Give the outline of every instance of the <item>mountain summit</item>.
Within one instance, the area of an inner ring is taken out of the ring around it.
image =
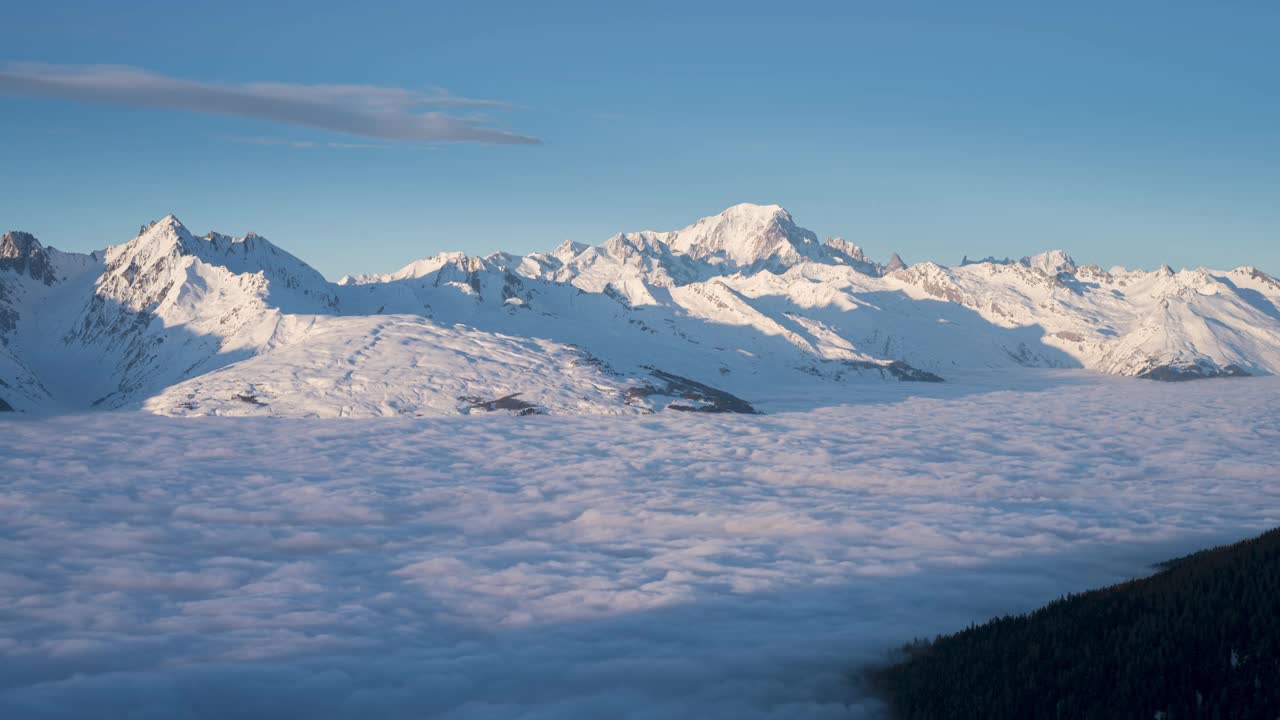
[[[47,285],[52,285],[56,279],[52,263],[46,250],[34,236],[26,232],[12,231],[0,236],[0,271],[6,270],[29,276]]]
[[[744,203],[729,208],[717,215],[704,218],[682,230],[667,234],[664,240],[672,250],[696,260],[715,259],[730,262],[737,266],[747,266],[773,258],[789,263],[799,262],[802,258],[817,254],[814,250],[819,243],[815,234],[796,225],[788,212],[778,205],[759,205]]]

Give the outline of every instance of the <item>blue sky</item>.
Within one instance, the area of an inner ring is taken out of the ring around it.
[[[820,236],[843,235],[877,256],[957,262],[962,255],[1019,256],[1062,246],[1080,261],[1137,266],[1256,265],[1280,273],[1280,42],[1280,4],[1259,2],[893,3],[496,3],[274,3],[136,1],[7,3],[0,13],[6,36],[0,58],[11,77],[0,88],[0,227],[27,229],[59,248],[85,250],[128,240],[140,224],[173,211],[195,232],[261,233],[329,274],[390,270],[435,251],[543,251],[566,239],[599,243],[618,230],[675,229],[737,202],[779,203]],[[85,66],[127,66],[152,90],[101,89],[105,71]],[[12,90],[31,76],[75,77],[78,90],[44,94]],[[355,99],[373,112],[351,119],[346,94],[317,104],[314,86],[362,86]],[[250,108],[236,116],[206,112],[229,96]],[[166,110],[163,94],[178,92],[199,111]],[[282,102],[305,93],[301,109]]]

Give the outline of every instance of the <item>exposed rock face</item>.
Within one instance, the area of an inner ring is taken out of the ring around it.
[[[651,374],[658,382],[631,388],[627,393],[628,402],[650,399],[656,396],[676,398],[697,403],[693,405],[676,402],[667,405],[665,409],[687,412],[758,414],[757,410],[749,403],[729,393],[684,377],[653,368],[649,368]]]
[[[1175,382],[1224,377],[1246,377],[1251,375],[1238,366],[1233,364],[1219,367],[1209,362],[1200,362],[1177,365],[1164,364],[1151,367],[1137,374],[1136,377],[1160,381]]]
[[[28,276],[47,285],[53,285],[57,279],[47,251],[32,234],[19,231],[12,231],[4,234],[0,239],[0,271],[9,271]]]
[[[915,368],[907,364],[900,361],[893,361],[883,365],[883,370],[892,377],[898,380],[908,382],[944,382],[943,378],[933,373]]]
[[[11,306],[9,293],[2,278],[0,280],[0,345],[7,345],[10,337],[16,329],[21,315]]]
[[[487,400],[474,396],[463,396],[458,399],[467,404],[467,410],[480,410],[486,412],[509,411],[518,416],[545,414],[545,411],[533,404],[518,398],[522,393],[513,393],[491,400]]]

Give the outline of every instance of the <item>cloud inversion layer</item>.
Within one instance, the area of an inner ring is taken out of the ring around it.
[[[312,85],[277,83],[255,83],[223,85],[180,79],[126,66],[66,66],[42,64],[12,64],[0,66],[0,94],[33,97],[54,97],[85,101],[254,118],[384,140],[410,142],[463,142],[497,144],[537,144],[539,139],[488,127],[475,119],[449,115],[433,107],[504,107],[501,102],[425,93],[402,88],[361,85]]]
[[[866,720],[885,716],[849,679],[905,642],[1043,604],[1066,592],[1118,582],[1149,571],[1154,562],[1274,526],[1280,501],[1274,469],[1280,462],[1280,377],[1167,384],[1060,371],[1008,384],[949,383],[910,391],[873,381],[849,386],[851,405],[762,416],[573,416],[340,420],[251,417],[164,418],[120,411],[3,421],[0,442],[0,717],[81,720],[95,707],[98,717],[519,720]]]

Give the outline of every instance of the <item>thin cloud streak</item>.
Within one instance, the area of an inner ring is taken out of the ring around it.
[[[392,149],[392,145],[383,144],[361,143],[332,142],[282,139],[266,137],[243,137],[237,136],[230,138],[233,142],[252,145],[282,147],[305,149],[317,148],[340,149]]]
[[[82,101],[244,117],[326,130],[375,139],[403,142],[449,142],[499,144],[540,144],[540,140],[483,125],[475,119],[453,116],[432,107],[510,107],[499,101],[457,97],[445,93],[429,94],[402,88],[361,85],[311,85],[280,83],[251,83],[235,85],[220,85],[176,78],[133,67],[100,65],[68,66],[41,64],[12,64],[0,66],[0,95],[62,98]]]

